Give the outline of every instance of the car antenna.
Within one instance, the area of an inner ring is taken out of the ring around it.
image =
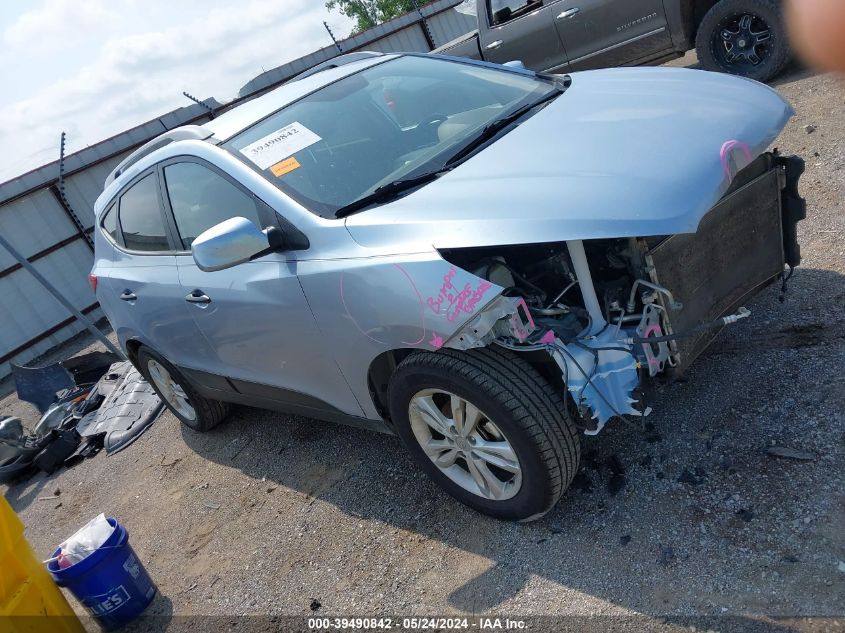
[[[210,118],[213,119],[215,116],[215,109],[203,101],[202,101],[185,91],[181,93],[187,98],[197,104],[205,108],[209,113]]]

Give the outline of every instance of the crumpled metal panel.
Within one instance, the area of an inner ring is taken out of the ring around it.
[[[565,366],[565,381],[577,407],[589,407],[597,424],[597,428],[584,431],[588,435],[598,434],[609,419],[616,415],[644,415],[631,406],[637,401],[633,398],[633,391],[639,383],[636,358],[630,352],[631,347],[617,340],[614,328],[610,327],[592,338],[579,339],[578,344],[565,345],[556,339],[553,346],[553,355],[558,363]],[[608,347],[618,348],[614,350],[602,349]]]

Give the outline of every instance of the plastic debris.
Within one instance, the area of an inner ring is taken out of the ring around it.
[[[106,516],[102,513],[89,522],[60,545],[60,551],[57,562],[60,568],[64,569],[83,560],[105,543],[115,528],[107,521]]]
[[[677,480],[677,482],[693,486],[697,486],[703,483],[705,479],[705,473],[699,466],[692,471],[685,468]]]
[[[814,454],[807,451],[779,446],[771,446],[766,449],[766,453],[772,456],[779,457],[801,461],[813,461],[817,458]]]
[[[154,391],[152,387],[128,361],[113,364],[97,385],[98,391],[105,395],[105,399],[96,412],[86,414],[78,423],[77,430],[82,437],[103,436],[103,442],[107,453],[117,452],[130,444],[155,421],[163,409],[163,404]]]
[[[674,559],[675,554],[672,546],[666,546],[661,549],[661,553],[657,563],[664,567],[668,567]]]

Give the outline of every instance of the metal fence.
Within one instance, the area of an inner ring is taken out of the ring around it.
[[[64,197],[59,193],[59,161],[48,164],[0,185],[0,233],[79,310],[95,321],[103,316],[86,279],[93,265],[93,252],[89,240],[93,227],[93,207],[108,173],[135,148],[165,131],[184,124],[201,124],[208,120],[208,110],[200,105],[192,105],[169,113],[69,156],[65,160]],[[4,250],[0,248],[0,379],[10,373],[9,363],[24,364],[69,339],[84,329],[45,289]],[[474,19],[453,10],[460,0],[438,0],[416,11],[339,42],[342,51],[373,50],[382,52],[429,51],[475,28]],[[331,45],[266,72],[252,80],[241,89],[239,98],[228,107],[249,99],[338,54],[337,46]],[[212,107],[221,107],[215,100],[206,100]]]
[[[384,52],[428,52],[476,28],[475,18],[453,10],[462,0],[438,0],[421,8],[419,12],[409,13],[338,42],[343,53],[365,50]],[[254,95],[289,79],[293,76],[338,55],[338,49],[332,44],[281,66],[267,71],[256,77],[241,88],[239,96]]]
[[[58,160],[0,186],[0,233],[81,312],[95,321],[103,316],[86,279],[93,265],[93,249],[88,238],[93,230],[93,206],[108,173],[137,146],[168,129],[189,123],[201,123],[208,120],[206,108],[196,105],[175,111],[68,157],[65,162],[64,200],[58,189]],[[82,331],[84,327],[6,251],[0,248],[0,378],[8,374],[10,361],[22,364],[44,353]]]

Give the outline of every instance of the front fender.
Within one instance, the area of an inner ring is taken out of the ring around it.
[[[368,418],[380,418],[369,392],[367,382],[368,369],[375,358],[386,351],[397,349],[439,349],[470,320],[501,294],[505,289],[445,261],[435,252],[410,255],[299,262],[298,273],[304,291],[325,341]]]

